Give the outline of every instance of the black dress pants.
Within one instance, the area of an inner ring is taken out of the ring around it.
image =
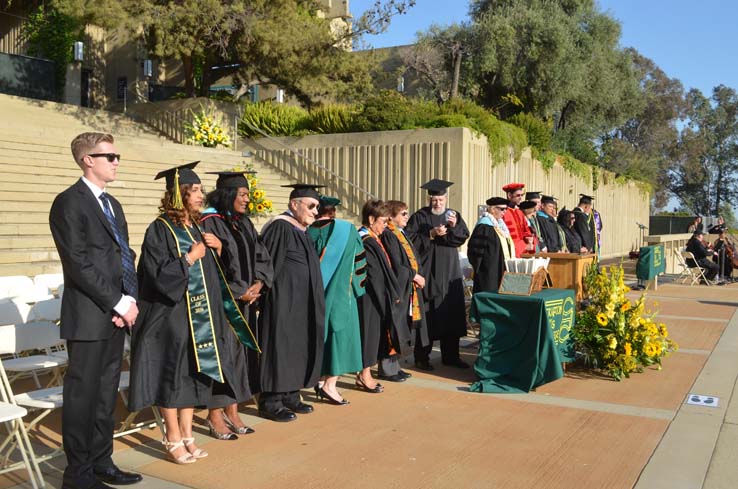
[[[85,341],[67,340],[68,366],[64,379],[62,419],[62,430],[63,444],[67,460],[64,476],[65,487],[77,487],[84,489],[95,484],[94,468],[102,469],[113,466],[112,455],[113,447],[114,415],[120,375],[125,333],[123,328],[115,328],[111,337],[106,340]]]
[[[454,363],[458,361],[460,357],[459,346],[460,338],[454,334],[450,336],[445,336],[440,339],[440,344],[442,360],[442,363]],[[414,357],[416,362],[425,362],[429,361],[429,357],[433,347],[433,341],[427,346],[422,346],[422,343],[416,338],[414,350]]]

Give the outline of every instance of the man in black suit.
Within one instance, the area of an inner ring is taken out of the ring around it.
[[[84,174],[74,185],[57,196],[52,205],[49,218],[51,231],[61,260],[64,276],[64,290],[61,315],[61,337],[67,341],[69,363],[64,379],[62,425],[62,434],[67,463],[63,478],[62,489],[102,489],[111,487],[106,484],[133,484],[143,479],[140,475],[121,471],[114,465],[111,457],[113,448],[114,411],[121,368],[125,331],[134,325],[138,312],[136,303],[137,289],[133,252],[129,249],[127,224],[120,202],[105,192],[105,185],[115,180],[121,156],[115,152],[113,136],[101,133],[82,133],[71,142],[72,155]]]

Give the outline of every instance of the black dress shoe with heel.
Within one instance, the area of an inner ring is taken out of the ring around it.
[[[107,484],[118,485],[128,485],[137,483],[142,481],[142,475],[135,473],[122,471],[117,466],[110,466],[112,467],[98,468],[94,468],[94,474],[97,480]]]
[[[315,388],[317,397],[321,400],[325,400],[329,403],[335,405],[346,405],[350,404],[348,400],[342,399],[337,399],[333,397],[327,392],[326,392],[324,388],[319,388],[316,386]]]

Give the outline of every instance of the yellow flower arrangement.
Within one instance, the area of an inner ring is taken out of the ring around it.
[[[646,311],[644,295],[632,303],[625,295],[630,290],[623,282],[624,274],[622,266],[612,266],[608,269],[591,267],[584,279],[586,298],[577,316],[577,320],[572,332],[578,350],[585,355],[585,361],[592,365],[605,371],[617,380],[627,377],[633,372],[640,372],[648,366],[654,366],[660,370],[663,357],[678,349],[678,345],[668,338],[668,331],[666,325],[655,321],[656,312]]]
[[[249,197],[250,201],[248,207],[248,217],[264,216],[269,215],[273,210],[273,204],[271,200],[267,198],[266,192],[262,189],[258,188],[258,180],[255,175],[255,172],[252,165],[246,165],[242,167],[239,166],[232,168],[231,171],[245,172],[249,187]]]
[[[216,120],[215,117],[205,111],[201,105],[200,113],[195,113],[194,111],[190,111],[193,119],[193,123],[185,123],[185,127],[187,134],[186,143],[208,147],[215,147],[219,145],[226,147],[231,146],[231,141],[229,137],[220,126],[220,121]]]

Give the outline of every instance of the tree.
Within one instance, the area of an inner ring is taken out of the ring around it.
[[[614,130],[606,133],[600,137],[602,157],[600,161],[603,167],[613,172],[642,180],[650,183],[655,187],[655,207],[663,207],[669,200],[669,177],[678,161],[679,131],[676,124],[682,118],[685,109],[684,88],[678,79],[668,77],[653,61],[641,55],[635,49],[628,49],[639,80],[640,92],[637,97],[637,109],[635,114]]]
[[[686,96],[688,124],[682,131],[680,137],[680,164],[672,170],[670,189],[684,206],[701,215],[718,215],[731,203],[737,202],[738,196],[738,96],[734,89],[721,85],[714,88],[712,96],[709,100],[697,89],[690,90]]]
[[[155,0],[100,0],[94,3],[83,0],[51,0],[67,13],[106,27],[117,25],[125,26],[121,30],[139,34],[148,50],[157,57],[178,59],[182,62],[187,96],[207,95],[213,66],[228,68],[218,72],[221,76],[229,71],[248,84],[253,80],[278,85],[307,105],[315,104],[325,97],[340,97],[349,98],[370,88],[371,58],[367,57],[358,62],[350,58],[345,48],[364,35],[379,32],[386,28],[393,16],[402,14],[415,4],[415,0],[379,0],[347,30],[336,31],[334,23],[318,14],[326,2],[315,0]]]

